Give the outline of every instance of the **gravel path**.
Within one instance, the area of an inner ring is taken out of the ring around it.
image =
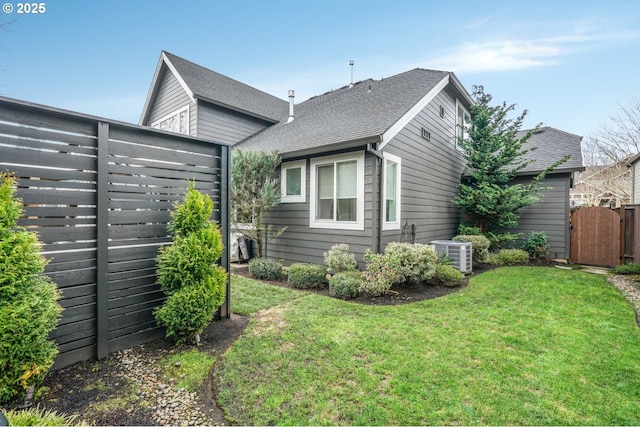
[[[607,277],[608,281],[624,294],[626,298],[630,303],[634,309],[636,313],[636,317],[640,327],[640,290],[634,285],[632,280],[625,276],[619,275],[611,275]]]
[[[132,383],[136,385],[138,400],[149,405],[154,424],[159,425],[192,426],[200,426],[216,424],[211,417],[213,410],[204,408],[198,393],[188,391],[182,388],[175,388],[172,384],[176,381],[171,378],[164,378],[159,369],[155,360],[151,360],[148,353],[141,353],[130,349],[115,353],[113,357],[120,368],[117,375],[123,381]]]

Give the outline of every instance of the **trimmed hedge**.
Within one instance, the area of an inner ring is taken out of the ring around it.
[[[305,289],[319,287],[328,282],[326,277],[327,273],[324,266],[306,263],[294,263],[289,266],[288,273],[288,280],[292,285],[294,287],[300,289]]]
[[[329,294],[333,297],[344,299],[356,298],[359,294],[359,290],[365,279],[363,273],[356,271],[347,271],[338,273],[332,276],[329,281]]]
[[[286,276],[285,270],[281,262],[279,262],[265,258],[254,258],[249,263],[249,271],[251,276],[259,280],[283,280]]]

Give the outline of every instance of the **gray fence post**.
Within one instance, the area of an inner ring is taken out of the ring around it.
[[[108,201],[109,176],[108,172],[109,138],[109,124],[104,122],[98,122],[97,179],[97,200],[96,205],[97,209],[96,218],[97,231],[96,252],[96,281],[97,291],[96,302],[97,308],[96,331],[97,353],[98,360],[107,357],[108,353],[108,282]]]

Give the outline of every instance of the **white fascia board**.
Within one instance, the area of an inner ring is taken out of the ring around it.
[[[405,114],[386,131],[382,135],[382,141],[377,148],[378,150],[382,150],[386,144],[390,141],[424,108],[434,99],[436,95],[442,91],[446,87],[449,82],[449,74],[448,74],[438,83],[420,100]]]
[[[163,65],[166,65],[168,68],[174,75],[191,100],[191,101],[195,102],[195,98],[193,93],[182,78],[173,65],[169,60],[164,51],[163,51],[157,65],[142,112],[139,122],[139,125],[143,125],[148,116],[151,101],[160,83],[160,75]]]

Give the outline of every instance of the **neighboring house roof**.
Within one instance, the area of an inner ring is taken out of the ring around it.
[[[627,167],[631,167],[634,164],[640,160],[640,153],[638,153],[630,159],[627,163]]]
[[[237,147],[244,149],[253,149],[276,150],[282,154],[313,154],[333,149],[346,148],[367,142],[380,142],[379,148],[387,142],[416,115],[442,90],[451,82],[461,98],[470,105],[473,101],[453,73],[418,68],[397,75],[379,80],[368,79],[312,98],[294,106],[294,121],[288,122],[287,118],[238,144]]]
[[[582,137],[577,135],[572,134],[550,127],[542,127],[529,138],[523,146],[524,150],[533,147],[537,147],[537,149],[529,151],[523,158],[525,160],[535,160],[519,172],[521,175],[536,174],[542,171],[566,155],[570,155],[569,159],[554,170],[554,173],[560,173],[584,170],[583,159],[581,145]],[[521,138],[526,134],[527,130],[523,130],[518,133],[516,137]]]
[[[140,122],[142,123],[146,120],[153,99],[160,83],[163,65],[172,71],[184,89],[192,100],[199,99],[275,123],[279,121],[288,114],[288,102],[191,62],[163,50],[143,109]]]

